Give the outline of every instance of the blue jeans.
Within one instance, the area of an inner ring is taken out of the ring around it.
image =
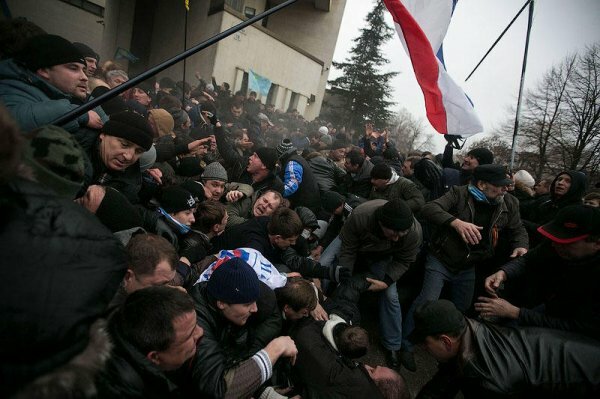
[[[392,283],[386,290],[379,293],[378,303],[379,319],[379,326],[381,337],[383,347],[389,350],[399,350],[402,343],[402,314],[397,290],[396,283]],[[342,246],[341,240],[338,235],[328,246],[321,255],[320,261],[321,265],[330,267],[338,265],[339,252]],[[392,259],[387,259],[372,263],[369,267],[370,273],[379,280],[383,280],[385,273],[385,267]]]
[[[414,312],[417,307],[425,302],[439,299],[442,289],[446,283],[450,284],[450,300],[454,303],[458,310],[464,313],[470,306],[473,298],[475,278],[475,267],[455,273],[448,270],[435,256],[428,254],[425,265],[425,272],[422,290],[411,306],[404,322],[402,346],[406,351],[412,351],[412,345],[407,338],[410,333],[414,330]]]

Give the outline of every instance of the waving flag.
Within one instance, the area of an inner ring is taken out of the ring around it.
[[[393,18],[396,30],[404,47],[410,58],[418,82],[424,94],[427,117],[434,128],[440,133],[467,137],[483,131],[483,127],[473,108],[473,104],[459,86],[451,78],[444,67],[442,51],[442,43],[447,31],[455,4],[459,0],[384,0],[386,6]]]

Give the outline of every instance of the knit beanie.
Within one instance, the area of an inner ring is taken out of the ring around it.
[[[172,186],[163,189],[159,201],[162,209],[168,213],[175,213],[195,208],[196,201],[190,192],[179,186]]]
[[[197,199],[201,202],[206,199],[205,198],[204,187],[201,183],[191,179],[184,181],[181,185],[182,189],[183,188],[189,192]]]
[[[86,63],[82,54],[71,42],[61,36],[45,34],[45,35],[34,36],[28,40],[21,51],[15,56],[15,60],[23,65],[28,69],[34,72],[41,68],[50,67],[74,62],[82,64],[86,67]]]
[[[480,165],[491,164],[492,164],[494,160],[494,156],[492,152],[489,150],[485,148],[476,148],[474,149],[469,151],[467,154],[477,159]]]
[[[276,148],[278,158],[280,158],[284,155],[290,153],[291,151],[295,151],[295,148],[290,139],[284,138],[281,142]]]
[[[343,204],[345,200],[344,196],[336,192],[332,191],[328,191],[321,195],[321,201],[323,208],[326,212],[333,213],[337,208]]]
[[[154,101],[156,94],[154,86],[154,83],[150,81],[144,81],[135,86],[135,88],[139,89],[145,92],[152,100],[154,103]]]
[[[108,135],[122,138],[130,141],[148,151],[152,145],[153,139],[153,131],[145,118],[137,113],[128,111],[124,111],[111,115],[110,119],[103,127],[102,132]]]
[[[207,284],[207,292],[215,299],[230,304],[246,304],[254,302],[259,298],[259,282],[257,274],[246,262],[239,258],[232,258],[216,266]]]
[[[405,201],[399,199],[387,202],[376,210],[375,215],[378,221],[385,227],[395,231],[404,231],[409,229],[413,224],[413,213]]]
[[[96,212],[96,215],[100,221],[114,233],[120,231],[142,226],[142,219],[138,212],[122,193],[111,187],[105,187],[105,195]]]
[[[275,149],[267,147],[261,147],[263,148],[258,148],[255,152],[258,157],[266,168],[272,172],[275,168],[278,157],[277,151]]]
[[[98,54],[91,48],[85,44],[83,43],[77,42],[73,42],[73,44],[82,55],[84,57],[88,57],[96,59],[97,64],[98,63],[100,58]]]
[[[26,164],[31,167],[38,182],[53,189],[58,195],[70,199],[74,199],[76,195],[81,189],[83,184],[85,171],[85,155],[83,149],[70,133],[57,126],[48,125],[33,131],[25,135],[26,141],[23,150],[23,158]]]
[[[155,164],[157,158],[157,154],[156,149],[154,145],[152,145],[149,150],[148,150],[141,155],[139,159],[140,167],[140,171],[144,172],[145,171],[150,168]]]
[[[513,176],[516,182],[520,182],[527,186],[527,187],[532,188],[535,184],[535,180],[531,175],[530,173],[525,170],[519,170]]]
[[[370,175],[372,179],[380,179],[387,180],[391,179],[392,175],[392,170],[390,166],[383,162],[382,162],[375,165],[374,166],[371,171]]]
[[[201,177],[203,181],[210,180],[217,180],[227,182],[228,178],[227,173],[224,167],[218,162],[213,162],[207,165],[202,174]]]

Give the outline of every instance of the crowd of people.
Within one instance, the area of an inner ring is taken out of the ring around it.
[[[419,398],[451,398],[461,389],[465,397],[599,397],[600,381],[600,192],[591,189],[585,171],[567,170],[537,181],[525,169],[514,172],[494,162],[494,154],[486,148],[471,149],[458,164],[450,142],[442,155],[396,147],[386,130],[379,131],[367,120],[364,131],[350,132],[319,119],[308,122],[294,108],[285,113],[261,102],[254,91],[231,93],[229,84],[212,81],[176,82],[168,77],[143,82],[60,127],[48,125],[67,112],[129,80],[129,76],[115,61],[100,62],[98,54],[86,45],[31,29],[29,39],[2,55],[0,63],[0,239],[2,250],[1,396],[20,398],[168,398],[172,397],[227,398],[410,398],[401,370],[416,371],[414,348],[419,345],[440,362],[439,372],[417,393]],[[374,299],[379,341],[387,364],[370,366],[361,361],[374,341],[361,325],[361,300]]]

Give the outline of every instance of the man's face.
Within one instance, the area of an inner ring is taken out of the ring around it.
[[[483,182],[481,181],[477,183],[477,187],[482,191],[489,200],[498,200],[502,198],[508,190],[507,186],[497,186],[492,184],[488,182]]]
[[[360,166],[352,164],[348,158],[346,158],[344,164],[344,166],[345,170],[349,173],[354,173],[358,172]]]
[[[371,181],[371,183],[375,189],[375,190],[380,191],[384,190],[389,180],[387,179],[376,179],[372,178]]]
[[[571,261],[576,260],[584,259],[595,255],[600,251],[600,241],[588,241],[584,239],[572,243],[566,244],[560,244],[555,242],[551,242],[558,255],[563,259]]]
[[[107,83],[111,89],[118,86],[126,82],[127,80],[125,77],[121,76],[115,76],[111,78],[109,78],[107,79]]]
[[[161,260],[156,266],[153,273],[148,275],[137,275],[130,269],[127,270],[124,280],[124,285],[125,291],[129,294],[140,289],[152,286],[159,286],[166,285],[175,278],[176,272],[173,266],[166,260]]]
[[[586,205],[598,208],[599,206],[600,208],[600,199],[586,199],[588,200],[584,200],[584,205]]]
[[[265,166],[260,159],[256,153],[253,153],[249,158],[248,166],[247,167],[247,171],[251,174],[256,173],[264,169],[266,167]]]
[[[567,174],[560,174],[556,180],[554,188],[554,194],[558,196],[564,196],[569,190],[571,186],[571,177]]]
[[[474,170],[478,165],[479,167],[479,162],[476,158],[471,155],[467,155],[464,159],[461,168],[464,170]]]
[[[196,353],[196,347],[198,342],[202,337],[204,333],[203,329],[197,324],[196,315],[196,311],[192,311],[183,314],[173,320],[173,328],[175,332],[175,338],[166,350],[155,352],[151,359],[160,369],[166,371],[178,369],[188,360],[194,357]]]
[[[414,170],[411,168],[412,164],[412,162],[410,161],[404,161],[404,163],[402,165],[402,171],[403,175],[408,177],[413,175],[414,174]]]
[[[298,236],[297,235],[289,238],[284,238],[280,235],[276,235],[273,239],[273,244],[277,247],[282,250],[284,250],[288,248],[293,245],[295,245],[298,238]]]
[[[346,148],[342,148],[344,147],[338,149],[332,150],[330,150],[329,155],[329,156],[333,161],[337,162],[343,160],[345,157],[346,152]]]
[[[58,65],[47,68],[40,68],[36,74],[64,93],[71,95],[79,99],[84,100],[86,99],[88,86],[87,87],[88,78],[85,72],[85,65],[76,62]]]
[[[390,241],[395,242],[399,241],[399,239],[407,235],[410,229],[402,231],[398,231],[384,227],[379,221],[379,225],[386,240]]]
[[[439,362],[443,363],[448,361],[452,359],[455,355],[454,351],[449,348],[448,343],[444,341],[441,337],[437,338],[432,336],[427,336],[422,346],[427,352]]]
[[[172,217],[180,223],[184,225],[189,227],[190,226],[195,222],[194,209],[187,209],[189,210],[185,210],[170,214]]]
[[[128,140],[118,137],[107,135],[101,132],[100,137],[101,141],[100,146],[100,150],[101,158],[108,169],[116,171],[122,171],[137,162],[140,156],[145,152],[143,148],[136,144]]]
[[[255,217],[264,216],[268,216],[272,214],[279,206],[281,202],[274,192],[267,192],[258,198],[255,203],[253,207],[253,214]]]
[[[87,69],[86,70],[86,74],[89,78],[89,76],[93,76],[97,68],[97,61],[95,58],[91,57],[85,57],[86,65]]]
[[[296,321],[294,320],[299,320],[306,317],[310,314],[310,310],[306,307],[296,311],[291,307],[289,305],[285,305],[284,308],[284,313],[287,320]]]
[[[208,200],[212,200],[216,201],[220,200],[221,196],[223,195],[225,186],[225,182],[218,180],[206,180],[203,182],[205,195]]]
[[[232,116],[236,118],[242,117],[241,116],[243,112],[243,107],[238,107],[232,106],[231,111]]]
[[[549,188],[548,184],[544,181],[540,182],[535,183],[534,187],[533,187],[535,194],[539,196],[540,195],[546,194],[549,192]]]
[[[150,96],[143,90],[138,88],[134,88],[133,91],[133,96],[134,100],[144,106],[148,106],[151,104],[152,100]]]
[[[252,302],[247,304],[228,304],[217,300],[217,305],[219,309],[223,311],[223,316],[229,321],[235,325],[240,326],[245,325],[247,321],[252,314],[257,312],[257,307],[256,302]]]

